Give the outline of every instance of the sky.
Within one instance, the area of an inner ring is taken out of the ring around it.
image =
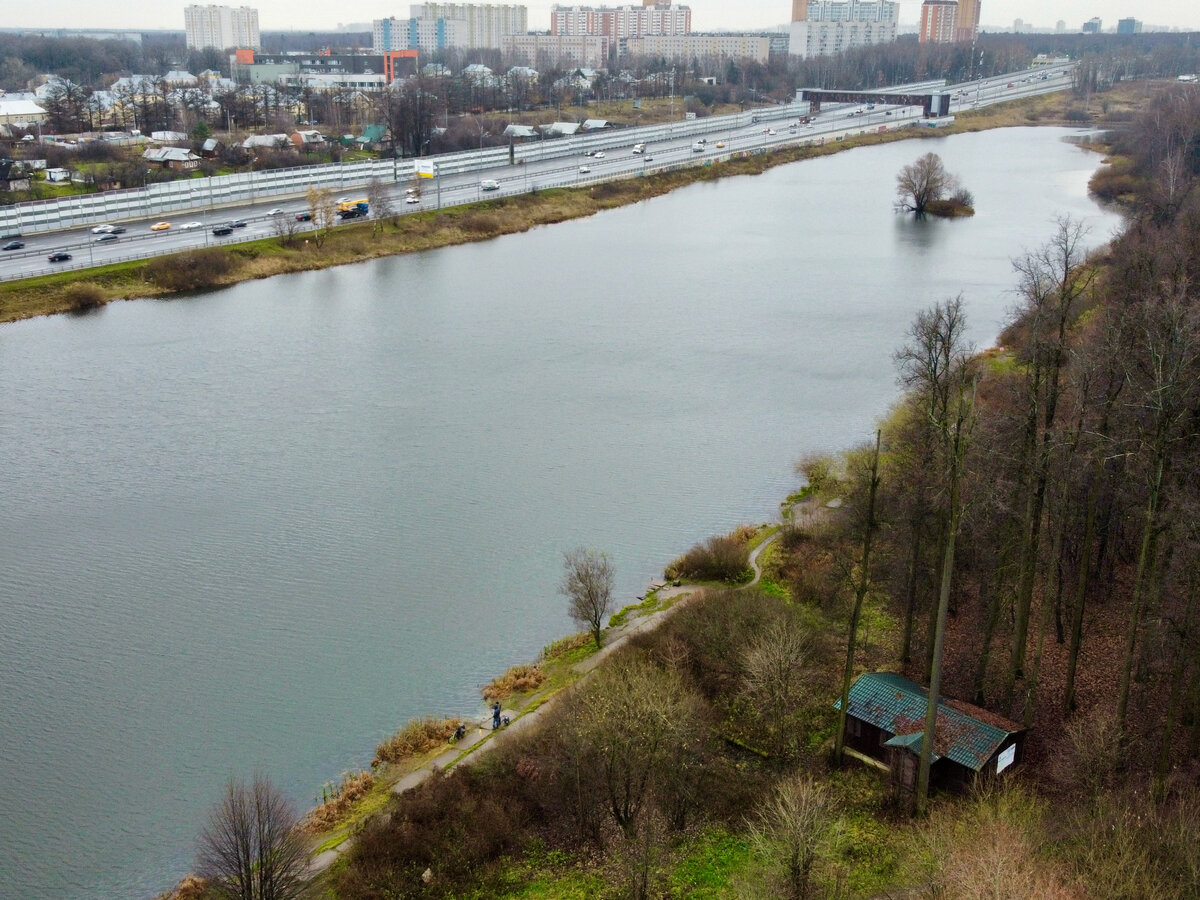
[[[1200,3],[1195,0],[982,0],[982,25],[1009,28],[1017,17],[1033,27],[1053,28],[1057,20],[1065,20],[1069,31],[1077,31],[1084,21],[1098,15],[1107,29],[1113,27],[1119,18],[1132,16],[1149,25],[1168,26],[1200,31]],[[1,27],[145,29],[183,29],[183,8],[191,2],[222,2],[218,0],[61,0],[46,0],[36,3],[2,0]],[[357,0],[335,4],[312,2],[299,4],[292,0],[224,0],[224,5],[257,7],[262,30],[309,29],[331,29],[342,23],[365,22],[389,16],[408,16],[409,0]],[[726,29],[747,30],[784,24],[790,17],[791,0],[684,0],[692,9],[693,31]],[[548,29],[551,0],[527,3],[530,29]],[[901,23],[914,23],[919,20],[920,0],[901,0]],[[641,0],[559,0],[565,4],[578,2],[590,5],[620,5]]]

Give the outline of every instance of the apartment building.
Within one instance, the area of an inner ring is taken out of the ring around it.
[[[612,43],[608,37],[601,35],[572,35],[518,34],[502,36],[501,41],[501,51],[505,58],[515,62],[519,60],[530,66],[547,69],[569,67],[603,68],[607,66]]]
[[[769,61],[771,38],[764,35],[723,34],[719,35],[650,35],[628,38],[620,43],[620,52],[622,56],[660,57],[683,62],[707,58],[727,58],[753,61],[764,65]]]
[[[952,43],[957,41],[959,4],[954,0],[924,0],[922,5],[919,38],[920,43]]]
[[[841,53],[855,47],[892,42],[896,40],[900,3],[887,0],[793,0],[793,21],[790,26],[789,54],[803,58]]]
[[[654,35],[686,35],[691,32],[692,12],[690,7],[673,5],[669,0],[645,0],[642,6],[630,5],[613,7],[599,6],[571,6],[556,4],[551,9],[551,35],[604,35],[613,40]]]
[[[214,49],[242,48],[261,49],[258,9],[248,7],[210,6],[190,5],[184,9],[186,45],[188,49]]]

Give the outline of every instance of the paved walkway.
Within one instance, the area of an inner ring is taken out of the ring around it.
[[[491,730],[491,715],[469,730],[463,738],[432,760],[402,777],[391,789],[394,794],[402,794],[420,785],[436,772],[449,770],[458,765],[468,764],[507,739],[509,735],[527,730],[545,711],[554,705],[554,697],[529,712],[523,713],[518,709],[503,708],[500,715],[509,717],[510,724],[497,731]],[[573,669],[583,676],[575,684],[581,683],[600,663],[626,644],[633,636],[656,628],[668,617],[704,594],[708,588],[695,585],[670,585],[657,580],[649,586],[648,593],[657,590],[659,604],[671,601],[669,606],[605,630],[605,642],[601,650],[576,664]],[[354,845],[352,835],[339,845],[314,857],[310,864],[310,872],[315,875],[327,869],[340,855]],[[739,589],[749,589],[761,580],[760,554],[779,536],[777,531],[760,543],[750,555],[749,563],[754,573],[753,580]]]

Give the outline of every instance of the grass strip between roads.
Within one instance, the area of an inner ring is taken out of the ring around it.
[[[315,270],[376,258],[422,251],[526,231],[531,228],[576,219],[657,196],[690,184],[731,176],[759,174],[775,166],[857,147],[899,140],[934,139],[951,134],[1031,124],[1065,124],[1067,110],[1084,110],[1083,102],[1063,91],[960,114],[952,126],[944,129],[907,128],[881,133],[863,133],[817,145],[790,147],[695,167],[603,183],[589,187],[552,189],[484,200],[470,205],[400,216],[376,230],[371,223],[335,228],[320,248],[309,232],[296,235],[287,247],[278,236],[209,250],[186,251],[153,260],[133,261],[0,283],[0,323],[51,314],[88,311],[113,300],[174,296],[282,274]],[[1091,98],[1094,120],[1131,111],[1152,86],[1146,81]],[[189,282],[190,291],[180,290],[172,276],[172,260],[184,265],[187,257],[217,254],[223,258],[210,276]]]

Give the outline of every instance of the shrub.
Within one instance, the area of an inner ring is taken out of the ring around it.
[[[669,579],[687,579],[724,582],[732,584],[743,583],[753,578],[749,565],[749,547],[747,541],[739,538],[740,531],[729,535],[712,537],[703,543],[695,546],[685,554],[671,563],[665,570],[665,576]]]
[[[411,721],[394,735],[378,745],[372,767],[376,767],[384,763],[394,763],[429,751],[447,742],[462,722],[459,718],[436,719],[430,716]]]
[[[323,789],[323,802],[308,813],[301,825],[308,833],[319,833],[337,825],[346,817],[354,803],[366,795],[375,785],[375,777],[368,771],[346,772],[337,785]]]
[[[459,222],[460,229],[466,233],[479,235],[496,234],[501,230],[501,223],[494,215],[476,213],[465,215]]]
[[[1074,107],[1067,110],[1064,115],[1065,119],[1070,122],[1087,122],[1091,120],[1091,115],[1083,108]]]
[[[68,285],[63,293],[71,311],[85,311],[97,308],[105,303],[107,299],[104,290],[93,282],[82,282]]]
[[[559,639],[542,649],[542,659],[548,662],[587,645],[592,642],[592,636],[587,632],[582,632]]]
[[[154,259],[146,266],[146,278],[154,284],[172,291],[197,290],[214,286],[218,280],[233,270],[237,264],[235,258],[225,250],[215,248],[179,253]]]
[[[485,686],[482,693],[485,700],[491,701],[504,699],[515,693],[522,693],[536,689],[546,680],[546,676],[537,665],[530,665],[525,664],[512,667],[502,675]]]

